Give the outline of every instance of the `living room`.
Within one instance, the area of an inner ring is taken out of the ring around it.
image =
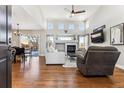
[[[110,27],[112,27],[121,23],[123,23],[123,16],[121,17],[119,16],[119,12],[122,16],[124,6],[103,6],[105,5],[100,6],[96,5],[92,6],[93,5],[85,6],[81,6],[75,5],[77,6],[65,5],[60,6],[56,5],[48,5],[44,6],[13,6],[13,10],[16,15],[16,12],[19,7],[25,9],[32,17],[36,18],[39,16],[32,15],[32,11],[33,11],[37,12],[34,14],[38,15],[38,8],[42,10],[42,14],[46,16],[41,19],[45,21],[41,23],[46,27],[46,30],[41,28],[32,30],[32,34],[35,30],[35,35],[38,30],[38,34],[40,38],[39,51],[41,53],[38,55],[43,57],[38,60],[44,60],[46,65],[46,66],[50,67],[51,65],[56,67],[57,64],[61,64],[61,67],[67,69],[73,68],[77,68],[77,63],[76,52],[82,48],[84,48],[87,50],[89,46],[101,46],[105,47],[110,46],[116,47],[121,54],[120,55],[116,60],[118,60],[116,64],[116,66],[120,69],[124,69],[123,58],[123,44],[121,45],[122,44],[115,45],[117,44],[112,44],[110,40]],[[104,38],[105,39],[97,42],[93,42],[91,38],[91,33],[96,30],[97,32],[97,28],[103,30]],[[69,9],[71,12],[71,9],[75,9],[75,11],[81,10],[82,9],[86,11],[80,14],[70,15]],[[74,45],[74,55],[72,52],[70,56],[68,53],[68,49],[69,45],[71,49],[73,52],[72,48]],[[16,24],[20,21],[17,22],[17,18],[14,18],[15,17],[18,17],[13,15],[14,23],[15,21],[15,28],[17,28]],[[54,11],[51,11],[56,9],[56,6],[58,10]],[[21,31],[21,23],[20,25],[20,33]],[[20,14],[17,13],[19,17]],[[19,19],[21,19],[22,18],[18,18]],[[35,25],[34,28],[36,28]],[[45,86],[48,87],[50,86]]]
[[[12,11],[12,30],[11,47],[17,49],[14,47],[23,48],[29,50],[33,50],[34,56],[31,52],[31,56],[26,56],[26,60],[22,60],[20,56],[14,54],[15,61],[12,65],[12,86],[10,87],[17,88],[32,88],[36,87],[41,88],[41,87],[50,88],[68,88],[66,87],[73,88],[108,88],[115,87],[119,88],[119,87],[123,88],[124,86],[123,78],[124,74],[124,64],[123,60],[124,54],[124,19],[124,15],[123,11],[124,7],[123,5],[119,6],[120,5],[29,5],[31,6],[25,5],[11,5]],[[84,66],[86,62],[86,67]]]

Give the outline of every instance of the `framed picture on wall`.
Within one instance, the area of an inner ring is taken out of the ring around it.
[[[124,45],[124,23],[120,23],[122,24],[119,24],[110,28],[110,44],[113,45]]]

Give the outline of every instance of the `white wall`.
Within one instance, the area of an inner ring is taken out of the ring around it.
[[[13,29],[17,29],[17,23],[19,24],[19,28],[22,29],[33,29],[35,30],[38,29],[36,30],[45,29],[45,23],[46,21],[42,12],[40,8],[40,6],[36,5],[38,6],[34,5],[13,5],[12,8],[12,27]]]
[[[111,6],[110,5],[108,6],[101,6],[99,10],[93,15],[95,16],[92,16],[89,20],[90,24],[90,28],[88,30],[90,33],[96,28],[103,25],[106,25],[105,32],[104,30],[105,34],[105,42],[101,44],[94,44],[96,45],[100,45],[104,46],[108,45],[106,46],[110,45],[110,27],[111,27],[118,24],[123,23],[124,23],[124,6],[115,5]],[[117,63],[117,66],[121,67],[119,68],[124,68],[124,45],[115,45],[117,46],[113,45],[118,48],[119,51],[121,51],[121,54]],[[95,45],[91,43],[90,43],[90,45]]]

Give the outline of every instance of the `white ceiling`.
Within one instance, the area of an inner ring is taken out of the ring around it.
[[[20,28],[23,29],[40,29],[44,28],[45,24],[46,21],[50,19],[54,20],[58,19],[56,20],[69,20],[78,21],[82,21],[87,19],[95,13],[100,6],[96,5],[77,5],[74,7],[76,11],[77,10],[86,10],[86,12],[82,14],[78,14],[75,16],[71,18],[69,17],[70,15],[71,14],[63,9],[66,8],[67,8],[71,10],[71,5],[42,5],[38,6],[34,5],[26,5],[28,6],[24,5],[22,6],[16,5],[18,6],[12,6],[12,24],[14,29],[15,29],[17,28],[16,24],[18,23],[20,24]]]
[[[86,12],[85,13],[77,14],[73,17],[71,18],[72,17],[68,17],[70,16],[70,12],[65,11],[64,9],[66,8],[70,10],[72,9],[72,6],[70,5],[45,5],[43,6],[44,5],[40,6],[41,9],[43,13],[45,18],[47,19],[51,19],[64,20],[62,19],[67,20],[80,21],[85,20],[91,16],[92,14],[96,12],[96,10],[101,6],[95,5],[75,5],[74,8],[75,11],[82,10],[86,10]]]
[[[16,24],[19,23],[20,25],[20,29],[42,29],[43,27],[43,23],[44,19],[41,13],[41,9],[39,8],[37,7],[39,6],[23,6],[15,5],[17,6],[12,6],[12,28],[15,29],[17,28]]]

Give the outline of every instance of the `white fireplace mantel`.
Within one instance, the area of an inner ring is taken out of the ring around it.
[[[77,40],[65,41],[60,40],[56,40],[55,43],[56,47],[58,50],[62,50],[63,52],[67,53],[67,45],[76,45],[76,51],[78,46],[78,41]]]
[[[78,40],[55,40],[55,43],[78,43]]]

